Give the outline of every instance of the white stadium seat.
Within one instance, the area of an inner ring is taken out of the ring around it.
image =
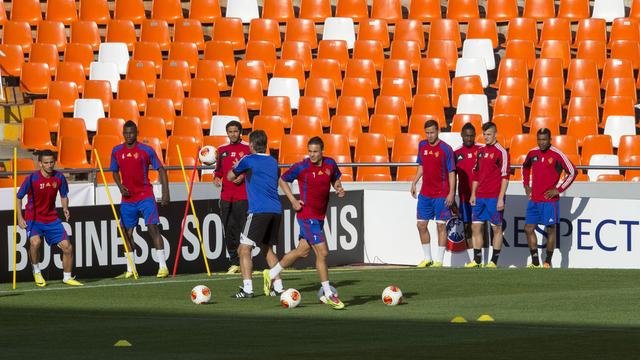
[[[612,138],[612,143],[614,148],[618,148],[620,142],[620,138],[625,135],[636,135],[635,116],[607,116],[604,132],[605,135],[610,135]]]
[[[353,49],[356,37],[354,24],[351,18],[334,17],[326,19],[324,24],[322,40],[343,40],[347,42],[348,49]]]
[[[496,66],[494,54],[494,50],[490,39],[468,39],[463,42],[462,58],[482,58],[485,60],[486,70],[494,70]]]
[[[76,99],[74,103],[74,118],[81,118],[84,120],[87,131],[96,131],[98,119],[106,117],[105,116],[103,105],[101,99]]]
[[[590,157],[589,165],[602,165],[619,166],[619,159],[617,155],[603,154],[595,154]],[[588,176],[591,181],[596,181],[599,175],[606,174],[620,174],[619,170],[604,170],[588,169]]]
[[[118,72],[121,76],[126,74],[127,66],[129,59],[129,55],[127,45],[124,43],[101,43],[99,49],[98,62],[103,63],[115,63],[117,66]]]
[[[234,17],[242,19],[242,23],[250,23],[252,19],[260,18],[258,4],[256,0],[228,0],[227,4],[225,17]]]
[[[625,13],[624,0],[595,0],[593,7],[592,18],[605,19],[606,22],[612,22],[616,18],[625,18]]]
[[[209,136],[226,136],[227,134],[226,130],[226,126],[229,122],[234,121],[240,121],[239,117],[235,116],[221,115],[214,115],[212,118],[210,131]]]
[[[476,75],[480,76],[483,88],[487,88],[489,84],[486,64],[484,58],[461,58],[457,61],[455,73],[455,77],[459,77],[466,76]]]
[[[294,78],[277,78],[273,77],[269,82],[267,96],[285,96],[290,98],[290,104],[292,109],[298,109],[300,94],[298,84],[298,80]]]
[[[482,116],[482,120],[483,124],[489,121],[488,105],[487,96],[478,94],[463,94],[459,96],[456,112],[456,114],[478,114]]]
[[[90,65],[90,69],[89,80],[105,80],[110,82],[111,86],[112,92],[117,93],[118,89],[118,83],[120,79],[120,76],[118,72],[117,65],[114,63],[110,63],[92,62]]]
[[[444,142],[451,146],[453,150],[455,150],[459,148],[463,145],[463,141],[460,133],[458,132],[440,132],[439,135],[439,139]]]

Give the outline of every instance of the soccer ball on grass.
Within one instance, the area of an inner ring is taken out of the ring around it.
[[[402,296],[403,298],[402,291],[397,287],[392,285],[385,288],[382,293],[382,300],[386,305],[393,306],[400,304],[402,301]]]
[[[301,295],[299,291],[295,289],[291,288],[286,290],[281,294],[280,301],[281,305],[285,308],[294,308],[298,306],[300,304],[301,300]]]
[[[191,299],[193,303],[198,304],[204,304],[208,303],[211,299],[211,292],[209,288],[207,286],[203,285],[196,285],[191,291]]]

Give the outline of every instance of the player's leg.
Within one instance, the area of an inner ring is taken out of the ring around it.
[[[294,251],[299,253],[290,256],[287,262],[283,265],[279,262],[277,257],[273,250],[273,246],[277,245],[278,241],[280,226],[281,214],[266,214],[265,232],[261,242],[260,246],[268,264],[268,268],[263,270],[263,288],[265,296],[279,296],[284,290],[283,283],[279,273],[285,268],[290,265],[298,258],[298,254],[306,256],[308,249],[306,255],[303,250],[304,244],[298,251],[298,247]]]
[[[262,239],[264,232],[264,227],[260,224],[261,222],[260,214],[248,214],[246,222],[242,233],[240,236],[240,244],[238,248],[238,252],[240,268],[243,281],[243,285],[234,297],[239,299],[246,298],[253,298],[252,272],[253,270],[252,255],[252,249],[258,245],[253,239]]]
[[[323,233],[322,241],[311,245],[316,255],[316,267],[320,280],[326,302],[328,305],[337,310],[344,309],[345,305],[332,290],[329,279],[328,268],[326,260],[328,253],[328,247]]]
[[[479,267],[482,262],[482,248],[484,236],[483,232],[485,232],[483,228],[485,215],[485,204],[482,200],[484,199],[476,199],[476,205],[472,207],[471,223],[472,237],[474,259],[470,262],[465,265],[465,267],[472,268]]]
[[[497,198],[493,199],[488,199],[487,206],[490,216],[488,220],[491,226],[492,234],[492,255],[491,259],[487,265],[487,267],[492,268],[498,267],[497,266],[502,246],[503,240],[502,222],[503,218],[503,211],[497,210]]]
[[[547,220],[546,225],[547,242],[546,251],[546,255],[545,260],[543,264],[544,268],[551,268],[551,263],[554,251],[556,246],[557,230],[557,225],[559,221],[559,200],[554,202],[549,202],[543,203],[544,209],[544,215],[543,219]]]
[[[525,228],[524,228],[531,256],[531,267],[540,267],[540,261],[538,251],[537,237],[535,231],[537,224],[541,222],[541,215],[539,209],[540,204],[529,200],[526,211],[525,220]]]
[[[63,259],[63,282],[68,285],[75,286],[82,286],[83,284],[75,279],[72,275],[73,262],[74,258],[73,247],[70,241],[66,238],[58,243],[57,242],[57,246],[62,250],[63,254],[62,261]]]
[[[42,245],[42,236],[41,231],[36,223],[31,221],[27,223],[27,235],[29,238],[30,247],[29,245],[29,254],[32,266],[34,279],[36,286],[41,287],[46,286],[46,282],[42,276],[41,271],[39,267],[40,259],[40,249]]]
[[[223,229],[224,245],[225,243],[230,259],[230,266],[227,272],[229,274],[236,273],[239,269],[239,260],[237,251],[239,243],[233,242],[233,233],[237,233],[238,230],[233,221],[232,210],[233,203],[232,202],[220,199],[219,204],[221,221]]]
[[[446,222],[453,217],[452,212],[450,208],[446,206],[445,202],[446,198],[438,198],[433,200],[434,215],[436,223],[437,232],[438,236],[438,254],[436,259],[434,263],[434,267],[441,267],[443,262],[444,257],[446,250],[447,241]]]
[[[416,266],[420,268],[433,266],[432,256],[431,252],[430,235],[428,231],[428,221],[434,217],[430,199],[422,195],[418,195],[417,212],[417,227],[423,252],[424,259]]]
[[[166,255],[164,249],[164,242],[162,238],[158,224],[160,223],[158,210],[155,198],[148,198],[138,202],[138,210],[144,220],[156,251],[158,266],[157,278],[164,278],[168,277],[169,273],[166,263]]]
[[[138,223],[139,215],[136,203],[122,202],[120,207],[121,215],[121,225],[123,228],[124,238],[123,240],[126,244],[126,250],[129,250],[124,254],[127,258],[126,267],[126,271],[122,274],[116,277],[118,279],[127,279],[133,277],[134,272],[137,272],[135,262],[135,255],[133,237],[133,233]]]

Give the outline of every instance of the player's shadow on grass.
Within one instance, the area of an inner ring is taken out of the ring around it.
[[[331,282],[331,285],[335,287],[339,292],[341,287],[342,288],[352,285],[354,285],[360,282],[359,280],[341,280],[343,281]],[[317,283],[309,283],[304,285],[299,289],[297,290],[301,291],[311,291],[318,290],[321,286]]]
[[[0,298],[10,297],[21,296],[25,294],[22,293],[11,293],[7,294],[2,294],[1,293]]]
[[[350,300],[344,302],[349,307],[367,304],[367,303],[372,302],[376,302],[381,301],[381,295],[365,295],[363,296],[359,295],[354,297]],[[409,292],[407,293],[403,293],[403,302],[398,305],[400,306],[407,305],[406,299],[410,299],[418,293],[414,292]]]

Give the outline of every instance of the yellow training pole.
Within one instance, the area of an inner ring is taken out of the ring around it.
[[[16,273],[17,259],[16,261],[17,253],[17,211],[21,211],[21,209],[18,209],[17,200],[17,148],[14,147],[13,166],[13,178],[14,198],[13,229],[13,276],[12,289],[15,290],[16,288]]]
[[[199,220],[196,214],[196,210],[194,206],[192,198],[189,198],[190,204],[196,227],[198,238],[200,242],[202,254],[203,256],[208,276],[211,276],[211,274],[205,250],[202,236],[199,224]],[[180,149],[179,145],[176,145],[180,163],[185,185],[186,190],[189,195],[189,186]],[[194,164],[195,167],[198,164]]]
[[[120,220],[118,216],[112,199],[107,181],[102,167],[99,155],[98,150],[94,148],[95,155],[96,159],[101,175],[110,204],[114,217],[116,221],[117,227],[123,242],[125,250],[125,254],[128,262],[133,272],[134,279],[138,280],[138,274],[132,259],[128,256],[129,251],[121,225]]]

